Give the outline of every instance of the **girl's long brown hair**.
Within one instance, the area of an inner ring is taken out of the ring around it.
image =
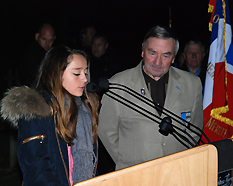
[[[44,59],[40,68],[37,82],[36,89],[41,92],[46,92],[52,96],[51,102],[55,116],[55,127],[60,136],[69,144],[72,145],[75,137],[76,139],[76,129],[78,114],[78,107],[74,96],[70,94],[63,88],[62,83],[62,77],[64,72],[66,68],[72,61],[74,54],[81,55],[88,61],[88,57],[83,51],[77,50],[71,50],[70,48],[63,46],[53,47],[50,51],[48,51]],[[85,90],[83,95],[81,98],[85,105],[90,111],[92,116],[92,125],[93,143],[97,142],[97,134],[98,112],[99,103],[98,100],[98,96],[94,93],[90,93]]]

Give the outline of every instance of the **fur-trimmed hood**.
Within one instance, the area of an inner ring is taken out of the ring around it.
[[[43,117],[51,115],[51,110],[49,106],[46,102],[42,95],[37,92],[37,91],[26,86],[22,86],[24,87],[15,87],[9,90],[5,93],[5,97],[1,100],[1,109],[0,111],[3,118],[9,121],[13,124],[13,126],[17,127],[17,123],[20,118],[23,118],[27,120],[31,120],[37,116],[41,116]]]

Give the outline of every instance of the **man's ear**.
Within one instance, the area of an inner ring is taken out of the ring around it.
[[[203,53],[202,56],[202,61],[204,59],[205,55],[205,53]]]
[[[39,33],[36,33],[35,35],[35,39],[37,42],[39,35]]]
[[[171,63],[172,65],[175,61],[175,58],[174,57]]]
[[[185,53],[182,53],[183,58],[185,59]]]
[[[144,55],[144,51],[142,50],[141,57],[145,56]],[[142,44],[142,48],[143,48],[143,42]]]

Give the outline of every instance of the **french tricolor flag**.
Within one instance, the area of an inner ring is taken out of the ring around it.
[[[204,123],[203,130],[208,137],[211,142],[233,137],[233,54],[232,35],[232,31],[230,21],[228,2],[227,0],[210,0],[209,9],[212,13],[210,24],[210,28],[212,28],[211,43],[209,53],[208,65],[206,75],[206,79],[205,83],[203,104],[204,114]],[[204,138],[203,141],[206,142]]]

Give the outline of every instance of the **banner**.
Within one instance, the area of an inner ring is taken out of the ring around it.
[[[233,133],[233,56],[232,35],[232,31],[230,21],[228,2],[227,0],[210,0],[209,9],[212,14],[210,22],[209,27],[212,32],[207,71],[206,74],[206,78],[204,92],[203,106],[204,112],[204,123],[203,130],[210,140],[211,142],[220,140],[232,137]],[[203,141],[207,143],[207,142],[203,137]]]

